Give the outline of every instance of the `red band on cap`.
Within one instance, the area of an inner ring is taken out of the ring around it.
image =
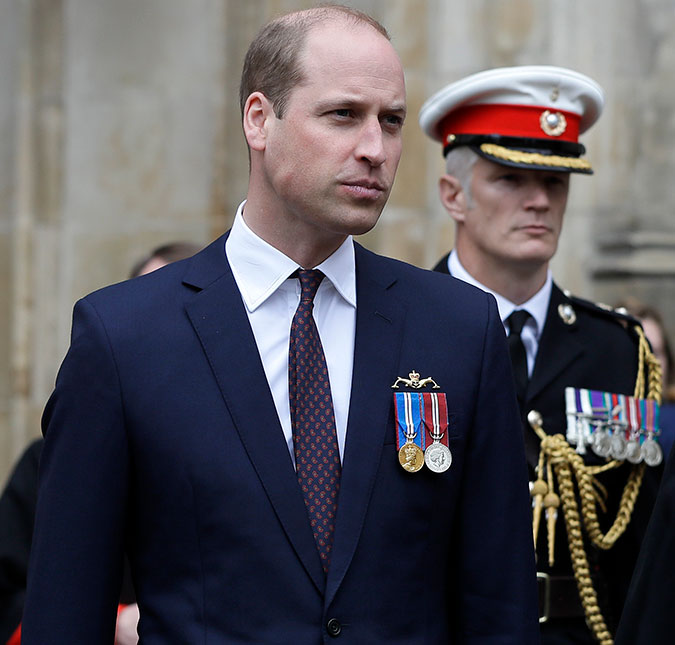
[[[465,106],[455,110],[442,120],[439,126],[443,145],[448,144],[448,135],[471,134],[498,135],[505,136],[535,138],[547,138],[578,143],[580,115],[572,112],[557,110],[543,106],[488,104]],[[558,112],[565,117],[566,123],[565,130],[558,136],[549,135],[542,129],[541,120],[542,115],[547,109],[554,115]]]

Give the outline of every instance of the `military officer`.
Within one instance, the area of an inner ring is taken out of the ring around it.
[[[440,200],[456,224],[455,248],[434,267],[494,294],[509,340],[518,397],[523,419],[527,455],[533,481],[536,505],[544,509],[535,520],[542,637],[544,644],[610,642],[622,608],[653,497],[643,466],[596,457],[586,446],[554,443],[567,434],[565,388],[572,387],[646,397],[649,365],[654,365],[638,324],[625,315],[568,294],[554,282],[548,265],[556,250],[565,211],[571,173],[593,174],[579,138],[600,116],[604,101],[603,90],[591,78],[571,70],[548,66],[525,66],[484,71],[450,84],[431,97],[420,110],[420,125],[427,135],[442,143],[447,172],[439,180]],[[575,500],[580,494],[595,501],[599,489],[601,501],[580,509]],[[594,541],[582,525],[597,512],[599,518],[593,528]],[[566,532],[562,515],[572,525]]]

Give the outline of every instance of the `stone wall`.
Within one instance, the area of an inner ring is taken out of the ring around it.
[[[73,301],[95,288],[125,278],[133,261],[157,244],[181,238],[204,244],[226,229],[247,185],[247,158],[239,121],[237,90],[241,61],[250,39],[268,17],[313,3],[285,0],[3,0],[0,4],[0,240],[0,474],[0,481],[30,438],[39,434],[39,418],[67,345]],[[424,99],[447,82],[488,67],[519,64],[553,64],[571,67],[592,76],[606,89],[608,105],[604,116],[584,140],[597,173],[592,177],[574,176],[562,242],[553,266],[558,282],[582,295],[612,302],[632,293],[662,308],[675,334],[675,227],[671,213],[675,189],[673,78],[675,71],[675,5],[669,0],[367,0],[350,2],[386,23],[406,68],[410,116],[405,129],[405,149],[393,195],[379,225],[361,241],[372,249],[428,267],[452,246],[452,225],[436,199],[436,180],[443,167],[439,147],[424,139],[417,125],[417,113]]]

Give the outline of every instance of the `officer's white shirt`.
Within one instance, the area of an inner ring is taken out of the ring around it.
[[[531,316],[526,323],[521,333],[521,338],[527,354],[528,376],[532,375],[540,338],[545,322],[552,290],[552,275],[550,270],[547,271],[547,277],[544,285],[534,296],[524,303],[517,305],[474,279],[461,264],[455,250],[453,250],[448,259],[448,267],[451,275],[477,287],[493,295],[496,299],[500,316],[507,334],[509,333],[507,319],[515,309],[525,309]]]
[[[288,279],[301,266],[258,236],[247,226],[243,216],[245,201],[238,208],[232,228],[225,245],[226,254],[236,282],[243,299],[265,373],[291,457],[294,463],[294,450],[291,425],[288,380],[288,363],[290,326],[302,293],[298,278]],[[313,312],[325,354],[330,382],[340,456],[343,457],[351,389],[356,319],[356,292],[355,261],[353,240],[350,235],[335,252],[317,267],[325,275],[315,296]]]

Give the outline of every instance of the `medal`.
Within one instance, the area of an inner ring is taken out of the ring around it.
[[[422,423],[421,394],[408,392],[394,393],[395,409],[398,423],[397,436],[398,457],[400,465],[408,472],[418,472],[424,465],[424,454],[421,446],[423,434],[418,431]]]
[[[648,466],[654,467],[659,465],[663,460],[663,453],[661,447],[654,439],[650,437],[643,444],[640,450],[642,458]]]
[[[434,472],[441,473],[449,469],[452,462],[452,456],[449,448],[442,443],[438,442],[435,442],[428,446],[424,454],[424,461],[428,468]]]
[[[601,457],[607,457],[610,455],[611,447],[611,438],[606,429],[602,428],[595,431],[593,443],[592,447],[595,454]]]
[[[438,427],[438,442],[432,437],[432,443],[437,443],[442,448],[434,448],[427,463],[428,467],[435,472],[442,472],[448,468],[451,460],[449,448],[441,442],[448,424],[447,408],[445,394],[430,394],[426,392],[401,392],[394,394],[394,404],[397,423],[397,446],[399,463],[406,472],[418,472],[424,465],[426,460],[425,453],[427,446],[427,434],[422,427],[425,414],[425,407],[429,408],[428,414],[434,415],[432,408],[434,404]],[[409,378],[397,377],[391,388],[398,389],[400,383],[417,391],[429,385],[434,389],[439,389],[438,384],[430,377],[421,378],[418,372],[412,370],[409,374]],[[432,404],[432,396],[435,403]]]
[[[427,445],[424,455],[425,464],[432,472],[439,473],[446,472],[452,463],[452,456],[449,448],[443,441],[446,436],[448,425],[447,400],[444,393],[423,393],[424,413],[424,424],[432,443]]]
[[[590,397],[593,404],[592,413],[596,427],[593,445],[593,451],[599,456],[606,458],[610,457],[612,452],[612,442],[614,438],[613,427],[611,421],[613,414],[611,394],[606,392],[590,391]]]
[[[586,451],[586,446],[590,446],[595,454],[601,457],[638,464],[644,461],[647,465],[654,466],[659,465],[663,460],[663,452],[658,442],[659,428],[659,405],[654,399],[641,399],[621,394],[567,387],[565,391],[567,426],[567,441],[576,447],[576,451],[583,455]]]
[[[647,465],[652,467],[657,466],[663,461],[663,453],[659,444],[656,440],[656,435],[658,434],[659,408],[653,400],[644,401],[642,418],[643,424],[643,428],[646,432],[646,438],[641,447],[641,454],[642,458]]]
[[[613,429],[612,437],[610,447],[610,456],[614,459],[624,461],[627,456],[627,424],[625,411],[626,407],[626,396],[617,394],[606,394],[610,399],[611,413],[610,425]]]
[[[406,442],[399,450],[399,464],[408,472],[418,472],[424,466],[425,462],[424,452],[411,440]]]
[[[581,409],[580,402],[580,390],[570,387],[565,387],[565,393],[566,409],[567,427],[566,438],[570,445],[576,445],[578,436],[582,433],[582,420],[578,414]]]
[[[637,464],[641,462],[642,458],[640,442],[640,431],[641,423],[640,416],[639,401],[632,397],[626,397],[626,403],[628,420],[629,438],[627,444],[627,453],[626,458],[630,463]]]
[[[624,435],[617,430],[615,430],[610,442],[610,454],[613,459],[624,461],[627,456],[627,441]]]
[[[630,463],[637,464],[642,461],[641,448],[639,441],[635,439],[631,439],[627,441],[626,457]]]

